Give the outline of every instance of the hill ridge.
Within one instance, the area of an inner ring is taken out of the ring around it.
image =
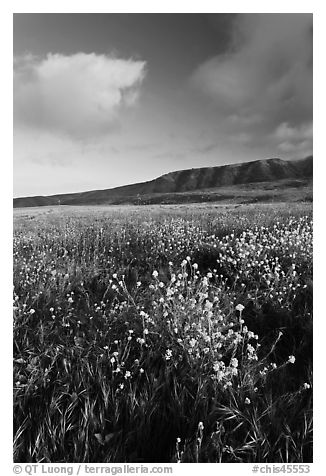
[[[260,182],[271,182],[295,179],[311,179],[313,172],[313,157],[309,156],[305,158],[291,161],[278,158],[259,159],[246,162],[216,166],[187,169],[169,172],[151,180],[112,188],[45,196],[21,197],[13,199],[14,208],[39,206],[62,205],[112,204],[116,202],[144,196],[174,194],[204,191],[210,189],[218,189],[222,187],[237,186],[248,184],[256,184]]]

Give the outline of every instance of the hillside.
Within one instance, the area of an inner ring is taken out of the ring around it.
[[[182,170],[168,173],[150,181],[103,190],[97,190],[85,192],[47,196],[23,197],[14,199],[14,207],[32,207],[56,205],[90,205],[132,203],[173,203],[197,201],[212,201],[224,199],[233,199],[242,194],[254,200],[258,193],[258,200],[264,200],[264,191],[271,189],[273,194],[267,193],[266,199],[274,197],[279,193],[287,199],[287,194],[284,195],[284,190],[295,189],[297,200],[298,190],[302,188],[306,191],[311,187],[313,171],[313,159],[310,155],[304,159],[292,161],[288,161],[276,158],[255,161],[221,166]]]

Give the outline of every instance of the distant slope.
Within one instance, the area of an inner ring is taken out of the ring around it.
[[[194,193],[196,197],[198,191],[218,190],[220,188],[230,187],[234,188],[241,185],[274,182],[297,179],[299,184],[301,179],[306,186],[306,181],[312,179],[313,169],[313,159],[310,155],[304,159],[293,161],[288,161],[277,158],[253,161],[244,163],[184,170],[169,173],[150,181],[110,189],[48,196],[23,197],[14,199],[14,207],[27,207],[57,205],[80,205],[120,203],[134,203],[146,196],[146,200],[158,202],[160,196],[163,204],[169,195]],[[156,194],[156,198],[151,196]]]

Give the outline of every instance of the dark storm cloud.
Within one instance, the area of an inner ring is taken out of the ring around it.
[[[220,129],[239,140],[254,141],[257,134],[263,134],[264,140],[273,141],[278,146],[287,144],[289,150],[297,145],[302,150],[311,145],[312,129],[312,15],[306,14],[242,14],[233,23],[233,37],[227,52],[218,55],[201,64],[192,75],[192,83],[214,101],[217,110],[226,120]],[[286,138],[278,136],[281,130],[288,131]],[[301,141],[297,139],[302,133],[304,137]]]

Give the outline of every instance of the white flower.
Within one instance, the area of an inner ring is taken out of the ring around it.
[[[35,313],[35,310],[34,309],[30,309],[29,313],[31,314],[31,315]]]
[[[153,277],[156,278],[158,277],[158,273],[155,269],[152,274]]]
[[[230,362],[230,366],[235,367],[235,368],[238,367],[238,359],[234,358],[232,358]]]
[[[251,402],[251,400],[247,397],[246,396],[245,403],[247,405],[249,405]]]
[[[240,312],[242,312],[244,310],[244,306],[241,304],[239,304],[234,308]]]
[[[311,387],[309,383],[304,383],[303,388],[306,390],[310,388]]]
[[[189,341],[190,346],[193,347],[196,345],[197,341],[193,338]]]
[[[288,362],[294,364],[296,359],[295,360],[295,356],[291,355],[288,357]]]
[[[130,371],[126,371],[125,376],[124,375],[125,379],[127,379],[131,377],[131,372]]]

